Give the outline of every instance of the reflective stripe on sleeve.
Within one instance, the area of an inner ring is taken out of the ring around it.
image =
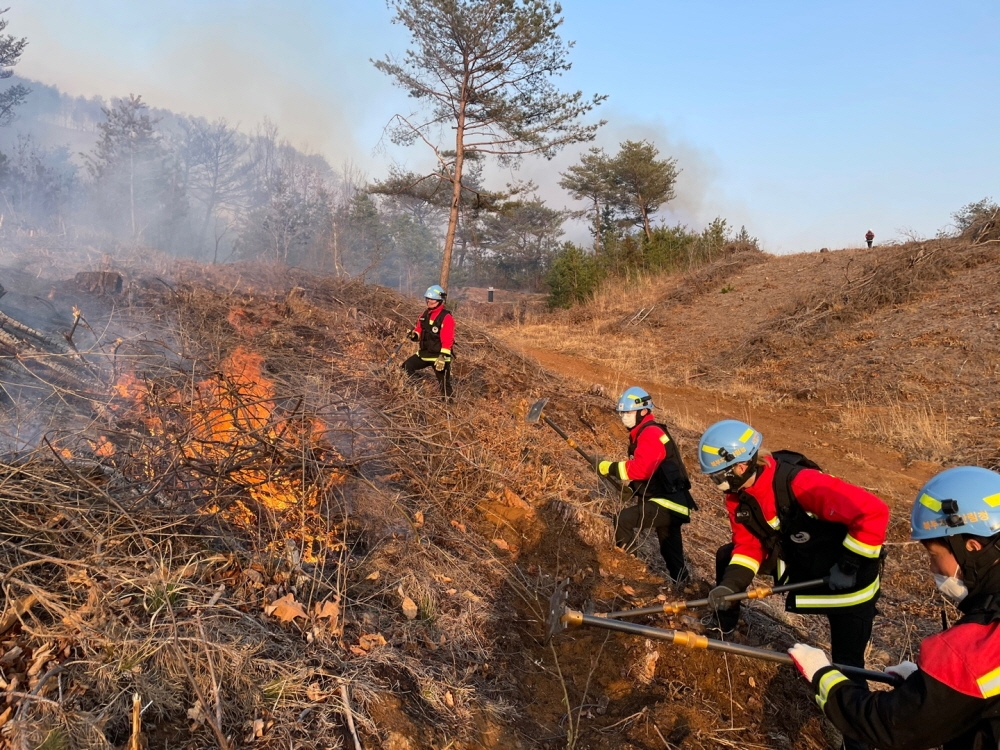
[[[777,530],[780,528],[780,518],[776,515],[775,517],[767,521],[768,524],[772,529]]]
[[[758,571],[760,566],[759,562],[748,556],[736,554],[730,559],[730,564],[737,565],[750,569],[755,575]]]
[[[665,445],[666,444],[670,441],[670,437],[665,434],[662,434],[660,438],[660,442]]]
[[[881,551],[881,545],[870,545],[859,541],[848,533],[843,542],[843,546],[849,550],[867,558],[878,558]]]
[[[872,599],[878,592],[880,585],[880,579],[876,578],[874,582],[859,591],[842,594],[816,595],[806,596],[796,594],[795,603],[796,608],[816,608],[839,607],[848,607],[863,603]]]
[[[627,471],[626,467],[626,463],[623,461],[617,463],[618,469],[619,478],[624,482],[630,481]]]
[[[840,683],[849,681],[847,677],[838,670],[832,670],[823,675],[820,679],[818,687],[818,692],[815,698],[817,705],[823,710],[829,698],[829,694],[833,687]]]
[[[690,516],[690,508],[663,498],[647,498],[647,502],[652,502],[670,510],[685,516]]]
[[[1000,668],[997,668],[977,679],[977,684],[982,694],[983,698],[991,698],[1000,695]]]

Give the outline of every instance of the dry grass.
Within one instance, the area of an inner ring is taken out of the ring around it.
[[[30,593],[39,599],[4,636],[0,667],[13,699],[3,738],[12,747],[120,747],[132,738],[132,694],[142,696],[142,729],[151,747],[351,747],[341,686],[345,686],[364,747],[564,747],[572,739],[580,747],[820,747],[824,734],[806,689],[790,670],[585,631],[566,634],[554,644],[563,680],[539,636],[544,603],[556,577],[572,577],[572,604],[619,608],[679,594],[663,584],[661,560],[651,540],[633,558],[610,547],[610,517],[620,502],[599,491],[592,472],[550,429],[524,424],[524,411],[534,398],[550,397],[549,414],[591,450],[611,457],[623,453],[623,439],[609,400],[546,372],[460,319],[455,403],[441,404],[432,376],[412,382],[382,365],[421,307],[384,290],[263,265],[208,268],[177,264],[167,284],[130,269],[126,304],[116,311],[109,337],[126,334],[101,362],[100,418],[46,433],[53,448],[6,462],[0,481],[15,497],[0,516],[7,613]],[[881,665],[930,627],[929,586],[913,574],[913,551],[901,546],[886,576],[892,609],[907,619],[879,624],[872,658]],[[639,372],[661,366],[678,379],[681,364],[648,356],[651,322],[624,335],[622,349],[602,349],[619,320],[574,325],[565,335],[596,355],[620,357],[621,382],[604,384],[615,393]],[[694,477],[700,510],[686,532],[687,550],[701,581],[683,594],[702,594],[729,529],[719,495],[700,476]],[[779,648],[803,636],[803,625],[768,602],[753,605],[745,640]],[[702,422],[693,408],[680,401],[662,409],[691,466]],[[260,377],[244,378],[234,365],[239,349],[260,356]],[[289,594],[304,610],[270,608]],[[907,531],[896,525],[890,542],[900,545]],[[222,408],[205,410],[208,396],[222,399]],[[697,622],[680,620],[662,624],[698,628]]]
[[[868,440],[874,438],[887,444],[899,447],[912,460],[921,460],[942,463],[948,461],[954,453],[952,430],[946,415],[922,404],[907,404],[898,403],[887,406],[867,407],[848,403],[837,412],[837,421],[851,436]]]

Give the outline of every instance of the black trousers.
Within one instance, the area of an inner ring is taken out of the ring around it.
[[[864,667],[864,655],[872,633],[873,617],[869,613],[869,607],[859,613],[856,607],[849,607],[842,611],[827,614],[831,632],[831,657],[833,662],[850,666]],[[734,544],[730,543],[719,548],[716,555],[716,581],[718,585],[722,580],[733,554]],[[720,623],[727,626],[735,626],[739,618],[739,606],[718,613]],[[775,571],[777,560],[769,557],[761,567],[760,574],[773,575]]]
[[[450,371],[451,369],[451,362],[447,360],[444,370],[440,371],[434,370],[436,376],[443,396],[449,399],[453,394]],[[434,365],[434,360],[424,360],[415,354],[408,358],[402,363],[402,367],[409,376],[413,376],[417,371]]]
[[[690,576],[685,566],[681,528],[683,523],[670,511],[656,503],[646,501],[622,510],[615,518],[615,539],[616,545],[631,552],[637,544],[639,530],[650,528],[655,529],[659,542],[659,548],[670,575],[676,581],[681,581]]]

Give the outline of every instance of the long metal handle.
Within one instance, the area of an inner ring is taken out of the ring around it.
[[[602,616],[609,618],[625,618],[656,614],[676,614],[691,609],[708,606],[709,598],[679,602],[667,602],[657,605],[643,608],[611,612]],[[809,581],[796,583],[773,587],[762,586],[751,588],[746,591],[732,594],[725,597],[724,602],[739,602],[748,599],[752,600],[765,598],[772,595],[809,588],[825,584],[827,579],[817,579]]]
[[[721,641],[691,632],[661,629],[629,622],[586,614],[568,609],[561,619],[566,626],[591,626],[666,641],[675,645],[683,645],[692,648],[719,651],[782,664],[794,664],[793,658],[786,653]],[[895,675],[856,667],[836,664],[832,665],[847,676],[856,679],[885,683],[896,686],[902,683],[902,679]]]
[[[388,367],[392,361],[399,352],[408,339],[409,334],[412,333],[414,329],[411,328],[401,341],[397,345],[390,356],[385,363],[384,368],[388,368]]]
[[[597,467],[597,461],[596,457],[592,456],[585,451],[554,422],[546,416],[542,415],[542,420],[562,437],[567,443],[572,448],[585,459],[596,469]],[[599,475],[604,479],[608,480],[616,489],[620,491],[622,487],[620,480],[616,477],[608,475]]]

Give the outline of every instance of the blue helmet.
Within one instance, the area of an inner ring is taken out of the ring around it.
[[[431,285],[426,291],[424,295],[424,299],[431,299],[439,301],[444,301],[446,294],[445,290],[439,285]]]
[[[630,387],[620,395],[616,411],[622,413],[637,411],[644,409],[651,409],[655,406],[649,393],[640,387]]]
[[[991,537],[1000,532],[1000,474],[984,468],[971,466],[963,466],[949,469],[937,474],[922,487],[915,499],[911,513],[911,539],[921,541],[965,534],[983,537]]]
[[[714,474],[730,468],[740,463],[753,462],[760,448],[763,435],[744,422],[733,420],[724,420],[711,425],[701,437],[698,454],[702,474]]]

